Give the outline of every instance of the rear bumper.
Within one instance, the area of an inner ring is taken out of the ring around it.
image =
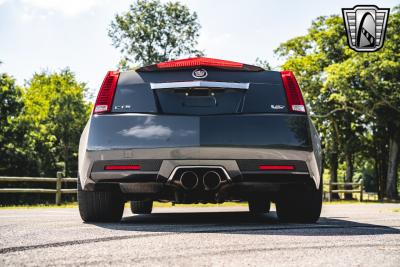
[[[295,187],[298,191],[309,189],[315,187],[310,177],[291,177],[297,179],[282,180],[278,182],[263,181],[259,182],[251,182],[237,181],[228,183],[221,186],[216,190],[212,192],[201,190],[186,191],[172,183],[154,182],[114,183],[97,183],[92,186],[92,189],[98,191],[114,191],[121,192],[125,195],[127,200],[142,200],[146,199],[166,201],[170,201],[178,203],[196,203],[200,202],[209,203],[221,203],[225,201],[244,201],[256,198],[260,198],[272,200],[276,200],[279,196],[286,189]]]
[[[276,149],[230,148],[211,148],[144,149],[134,150],[86,151],[86,167],[80,169],[81,184],[84,190],[120,190],[126,194],[152,195],[156,199],[175,199],[175,195],[183,192],[171,182],[171,176],[176,168],[182,166],[195,166],[222,167],[226,172],[229,180],[212,193],[218,201],[244,199],[260,194],[273,194],[277,192],[284,186],[291,185],[295,186],[306,185],[318,188],[320,183],[320,173],[316,158],[313,152],[307,151]],[[143,167],[138,171],[105,171],[104,166],[109,164],[113,165],[138,164]],[[295,165],[295,171],[262,171],[257,169],[258,165]]]
[[[308,168],[306,162],[298,160],[247,160],[133,160],[102,160],[94,162],[90,176],[91,180],[97,183],[102,182],[136,183],[155,182],[171,182],[178,168],[220,168],[225,174],[230,182],[274,182],[278,183],[282,181],[291,182],[295,182],[298,177],[311,176]],[[136,171],[107,171],[103,169],[107,165],[128,165],[133,163],[142,166],[141,170]],[[288,165],[295,166],[295,170],[291,171],[269,171],[258,170],[258,165]]]

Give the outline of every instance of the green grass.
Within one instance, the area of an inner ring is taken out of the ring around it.
[[[200,207],[198,208],[205,207],[236,207],[234,206],[243,207],[247,207],[247,202],[227,202],[220,204],[177,204],[173,205],[170,202],[166,203],[158,202],[154,202],[154,207],[158,208],[181,207]],[[3,209],[24,209],[47,208],[77,208],[77,202],[73,202],[71,203],[65,203],[59,206],[52,204],[47,204],[25,205],[18,205],[4,206],[0,206],[0,210]],[[372,201],[364,202],[360,202],[356,200],[342,200],[340,201],[324,202],[324,205],[352,204],[366,204],[381,203],[383,202]],[[129,208],[129,201],[125,205],[126,208]],[[400,212],[400,209],[394,209],[394,212]]]
[[[177,204],[173,206],[172,203],[171,203],[154,202],[154,207],[158,208],[177,207],[221,207],[242,206],[247,206],[247,202],[227,202],[220,204]],[[71,203],[66,203],[62,204],[59,206],[53,204],[45,205],[47,204],[27,205],[18,205],[4,206],[0,206],[0,209],[24,209],[45,208],[77,208],[77,204],[78,203],[75,202]],[[129,202],[125,203],[125,207],[129,208]]]
[[[247,206],[247,202],[224,202],[226,203],[218,204],[175,204],[174,207],[222,207],[241,206]],[[173,207],[172,203],[167,203],[155,202],[154,205],[154,207]]]
[[[75,202],[71,202],[73,203],[65,203],[58,206],[54,204],[44,204],[26,205],[16,205],[4,206],[0,206],[0,210],[3,209],[26,209],[45,208],[73,208],[77,207],[77,203]]]
[[[381,203],[383,202],[373,201],[365,201],[361,202],[357,200],[335,200],[335,201],[328,202],[330,201],[324,201],[323,204],[326,205],[344,204],[372,204]]]

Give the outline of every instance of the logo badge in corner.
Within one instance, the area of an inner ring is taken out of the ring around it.
[[[206,70],[204,69],[196,69],[192,72],[192,76],[197,79],[201,79],[206,78],[208,74]]]
[[[360,52],[373,52],[378,50],[383,47],[387,24],[390,8],[379,8],[374,5],[358,5],[351,8],[342,8],[342,13],[347,34],[348,44],[354,50]]]

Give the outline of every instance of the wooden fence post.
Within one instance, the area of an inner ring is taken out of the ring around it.
[[[363,178],[362,180],[361,178],[359,183],[360,183],[359,187],[360,185],[360,202],[364,201],[363,200],[363,196],[364,184]]]
[[[61,203],[61,193],[62,181],[63,173],[61,172],[57,172],[56,191],[57,189],[56,193],[56,197],[55,199],[56,205],[60,205]]]
[[[328,191],[328,201],[331,202],[332,198],[332,187],[331,182],[329,182],[328,189],[329,193]]]

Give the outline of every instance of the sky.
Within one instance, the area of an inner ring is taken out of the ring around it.
[[[106,72],[115,69],[121,56],[118,50],[112,46],[111,41],[107,34],[109,26],[115,15],[127,11],[133,0],[0,0],[0,72],[6,72],[16,78],[18,84],[22,85],[35,73],[43,70],[56,71],[68,67],[75,73],[78,81],[87,83],[91,91],[96,92],[100,86]],[[182,0],[191,10],[197,12],[201,28],[198,48],[205,51],[206,56],[252,64],[257,57],[269,61],[276,70],[283,61],[274,55],[273,50],[286,40],[306,33],[313,19],[322,15],[341,14],[341,8],[348,8],[360,4],[374,4],[380,7],[391,8],[399,4],[400,0],[329,0],[278,1],[256,0]]]

